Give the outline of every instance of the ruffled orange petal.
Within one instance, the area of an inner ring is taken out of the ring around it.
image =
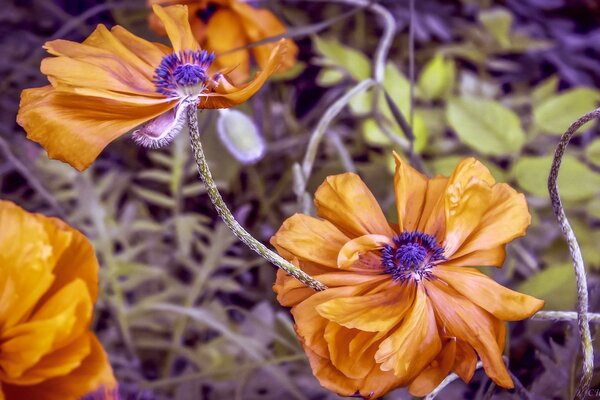
[[[444,194],[448,182],[448,178],[440,176],[436,176],[428,181],[424,204],[418,226],[417,230],[431,235],[442,240],[445,230]]]
[[[362,266],[368,266],[365,272],[370,273],[374,272],[377,273],[382,271],[381,264],[378,257],[376,257],[377,261],[374,266],[367,263],[359,263],[360,259],[369,253],[379,250],[386,244],[393,244],[393,240],[388,236],[373,234],[358,237],[347,242],[340,250],[337,259],[337,265],[340,269],[357,270],[363,270]]]
[[[115,26],[111,28],[111,33],[130,51],[154,70],[160,63],[163,57],[168,53],[172,50],[159,43],[153,43],[148,41],[133,34],[126,29],[120,26]]]
[[[453,256],[450,260],[444,261],[444,266],[500,266],[503,264],[506,254],[504,245],[493,248],[484,250],[478,250],[462,256],[457,257]]]
[[[286,51],[286,46],[284,41],[280,41],[273,50],[267,63],[261,72],[257,74],[253,80],[245,86],[239,87],[235,86],[224,77],[220,78],[214,93],[207,94],[201,97],[198,107],[207,109],[228,108],[243,103],[255,94],[264,84],[269,77],[278,70],[281,63],[281,59]]]
[[[381,364],[381,371],[392,371],[402,384],[406,384],[416,377],[439,353],[442,345],[438,332],[434,312],[422,285],[418,285],[414,303],[401,324],[390,336],[381,343],[375,357],[376,362]]]
[[[217,62],[222,68],[233,67],[233,71],[228,74],[236,83],[244,82],[248,77],[250,70],[250,55],[247,49],[231,52],[227,51],[245,46],[247,41],[240,19],[236,13],[229,9],[220,9],[212,15],[208,23],[207,30],[211,33],[207,36],[206,47],[218,54]]]
[[[544,301],[535,298],[509,289],[497,283],[486,275],[473,268],[438,266],[433,269],[433,274],[446,282],[468,299],[501,320],[508,321],[515,321],[529,318],[543,307]]]
[[[271,11],[264,9],[258,9],[242,2],[231,2],[231,9],[239,16],[245,33],[250,43],[259,41],[264,39],[286,33],[286,28],[276,16]],[[259,66],[264,67],[268,61],[269,55],[275,45],[270,43],[258,46],[252,48],[252,52]],[[286,39],[288,51],[282,61],[282,67],[286,69],[289,68],[295,64],[298,51],[298,48],[292,40]]]
[[[465,342],[461,340],[457,340],[455,361],[452,367],[452,371],[458,375],[465,383],[469,383],[473,376],[476,368],[477,360],[477,356],[475,352],[471,346]]]
[[[456,349],[456,341],[453,337],[445,341],[445,343],[442,349],[434,361],[411,382],[408,389],[411,395],[418,397],[425,396],[435,389],[446,377],[449,373],[455,361]]]
[[[503,184],[496,184],[492,189],[492,200],[477,227],[453,256],[458,257],[478,251],[491,249],[503,245],[524,234],[531,221],[531,217],[528,211],[527,203],[524,195],[517,192],[508,185]],[[491,264],[499,266],[502,264]]]
[[[332,223],[302,214],[295,214],[284,221],[282,225],[275,235],[271,239],[271,243],[283,257],[289,260],[296,256],[299,260],[306,260],[330,268],[337,268],[337,260],[340,250],[350,239],[336,228]]]
[[[398,324],[412,307],[415,296],[415,286],[411,284],[403,284],[399,285],[394,282],[385,282],[374,292],[353,297],[342,297],[327,301],[317,306],[317,312],[323,317],[347,328],[353,328],[369,332],[384,332],[388,331]]]
[[[449,180],[444,196],[445,218],[446,223],[445,236],[445,255],[448,259],[454,254],[479,224],[483,215],[487,211],[493,195],[491,187],[495,182],[493,178],[485,166],[475,159],[470,158],[462,161],[458,164]]]
[[[153,11],[162,23],[172,45],[174,53],[184,50],[190,50],[195,51],[201,48],[194,37],[189,23],[187,6],[183,5],[173,5],[164,8],[156,4],[152,6]]]
[[[78,399],[91,392],[103,387],[112,388],[116,387],[116,383],[109,363],[105,353],[100,343],[91,332],[88,335],[91,346],[89,355],[81,361],[81,365],[66,375],[55,378],[49,379],[39,384],[30,386],[3,385],[2,389],[7,400],[35,399],[36,400],[55,400]]]
[[[303,283],[288,275],[282,270],[278,270],[276,282],[273,287],[274,290],[277,294],[277,299],[282,305],[290,307],[299,303],[315,293],[313,289],[309,288]],[[374,284],[388,279],[386,275],[371,275],[359,273],[343,272],[330,272],[332,273],[314,274],[310,274],[316,279],[330,288],[349,286],[354,286],[369,283]],[[297,265],[297,261],[292,263]],[[301,267],[305,272],[305,268]]]
[[[428,179],[402,160],[398,154],[393,152],[396,165],[394,180],[394,188],[398,217],[399,231],[415,231],[422,214],[425,202],[428,183]]]
[[[54,278],[52,274],[53,250],[48,245],[50,240],[43,226],[29,213],[12,203],[5,201],[0,201],[0,263],[2,267],[0,271],[0,326],[6,329],[26,320],[41,297],[52,284]],[[56,237],[57,246],[56,251],[58,255],[69,243],[69,237]],[[27,251],[22,250],[27,247]]]
[[[487,375],[498,385],[505,388],[513,388],[513,383],[502,358],[502,351],[498,344],[497,332],[495,328],[496,318],[467,299],[451,287],[438,280],[424,280],[428,295],[432,302],[438,319],[444,331],[448,334],[466,342],[472,346],[482,360],[484,369]]]
[[[144,105],[111,101],[106,99],[84,96],[56,91],[50,85],[42,88],[29,89],[22,91],[20,108],[16,120],[25,130],[28,138],[42,145],[46,150],[50,158],[64,161],[81,171],[86,169],[109,143],[139,125],[165,112],[176,105],[173,103],[165,103],[160,100],[156,104]]]
[[[390,227],[376,199],[358,175],[350,172],[333,176],[329,176],[317,190],[315,194],[315,202],[318,215],[331,222],[350,237],[357,237],[370,234],[378,234],[393,237],[394,233]]]
[[[154,98],[165,97],[156,92],[156,88],[152,80],[153,70],[144,62],[119,43],[102,24],[90,36],[90,44],[73,42],[65,40],[56,40],[46,43],[44,47],[56,57],[45,58],[41,64],[41,72],[47,76],[52,85],[56,88],[71,87],[99,89]]]

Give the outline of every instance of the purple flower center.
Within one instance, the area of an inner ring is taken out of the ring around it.
[[[388,244],[381,251],[381,261],[386,273],[390,274],[395,281],[405,281],[409,279],[417,281],[430,277],[432,268],[437,262],[446,259],[443,255],[444,250],[433,236],[421,232],[415,231],[413,232],[403,232],[399,235],[393,238],[394,245]]]
[[[207,82],[209,78],[207,71],[214,60],[214,54],[203,50],[194,51],[188,50],[172,53],[163,57],[159,66],[155,71],[154,78],[154,83],[158,92],[168,97],[182,97],[200,94],[205,90]]]

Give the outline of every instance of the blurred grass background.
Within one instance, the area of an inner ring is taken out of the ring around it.
[[[197,176],[186,134],[180,135],[171,146],[157,151],[137,147],[127,136],[112,144],[89,170],[81,174],[57,161],[50,161],[37,145],[28,141],[14,121],[21,89],[47,84],[39,69],[45,40],[60,38],[82,41],[98,23],[119,24],[141,36],[161,42],[146,26],[147,11],[142,1],[11,0],[0,13],[0,194],[30,210],[61,217],[93,239],[102,267],[101,296],[94,327],[110,355],[124,399],[335,399],[317,384],[295,337],[289,312],[278,305],[271,290],[275,269],[248,251],[219,221]],[[386,66],[384,86],[396,106],[412,124],[417,156],[429,174],[448,174],[460,158],[473,155],[482,160],[499,180],[509,182],[527,194],[533,219],[528,236],[510,244],[505,268],[488,272],[501,283],[547,300],[546,310],[573,310],[576,294],[570,259],[549,205],[546,180],[553,151],[560,135],[573,120],[600,104],[600,3],[593,0],[416,0],[413,21],[415,51],[411,56],[409,37],[409,1],[377,1],[394,17],[396,34]],[[199,114],[205,150],[220,189],[240,222],[265,243],[286,217],[301,210],[304,194],[295,192],[293,165],[303,159],[312,132],[327,108],[358,82],[371,77],[374,51],[382,35],[381,21],[370,11],[336,1],[255,1],[279,15],[295,34],[324,21],[329,24],[316,34],[297,36],[301,59],[294,69],[275,78],[239,110],[253,120],[267,145],[265,157],[255,165],[242,165],[222,144],[216,130],[218,111],[204,111]],[[372,90],[357,95],[326,129],[306,190],[311,194],[326,175],[357,170],[381,202],[390,219],[394,220],[391,149],[406,154],[409,143],[383,97],[375,99]],[[511,369],[534,399],[563,399],[572,396],[579,363],[576,327],[570,323],[533,322],[511,323],[508,354]],[[600,266],[600,139],[597,123],[591,123],[574,140],[564,161],[558,185],[578,236],[588,270],[592,311],[598,311],[598,270]],[[479,372],[469,386],[456,381],[440,395],[445,399],[520,398],[517,394],[495,389]],[[386,396],[389,400],[409,398],[401,389]],[[340,21],[340,14],[356,9]],[[411,58],[415,67],[411,78]]]

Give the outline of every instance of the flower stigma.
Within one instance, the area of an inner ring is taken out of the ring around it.
[[[445,260],[444,254],[444,249],[438,244],[436,239],[432,236],[418,231],[412,232],[403,232],[393,238],[394,244],[386,244],[381,251],[381,261],[386,273],[390,274],[394,280],[402,282],[411,279],[417,282],[431,277],[431,270],[435,265],[439,261]]]
[[[198,96],[215,87],[216,83],[215,79],[211,78],[208,73],[208,69],[214,60],[214,53],[210,53],[204,50],[193,51],[189,50],[184,50],[169,54],[163,57],[159,66],[155,71],[154,78],[154,83],[158,92],[170,98],[177,98],[194,96]]]

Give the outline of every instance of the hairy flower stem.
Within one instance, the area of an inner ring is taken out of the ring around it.
[[[225,203],[213,179],[202,148],[199,129],[196,104],[192,103],[187,106],[187,112],[191,142],[193,153],[198,169],[201,178],[207,188],[208,195],[218,214],[235,235],[238,238],[251,249],[264,258],[287,273],[311,288],[317,291],[327,290],[326,286],[312,278],[297,267],[287,261],[269,249],[249,233],[238,223]]]
[[[593,348],[590,330],[590,321],[588,313],[588,299],[587,278],[582,254],[573,230],[567,218],[560,198],[557,181],[563,155],[572,137],[582,125],[594,119],[600,118],[600,108],[582,116],[572,124],[562,136],[556,149],[548,180],[548,188],[552,205],[563,235],[567,241],[575,273],[577,288],[577,302],[578,328],[581,340],[583,355],[583,373],[575,397],[579,399],[584,399],[589,388],[593,373]]]

